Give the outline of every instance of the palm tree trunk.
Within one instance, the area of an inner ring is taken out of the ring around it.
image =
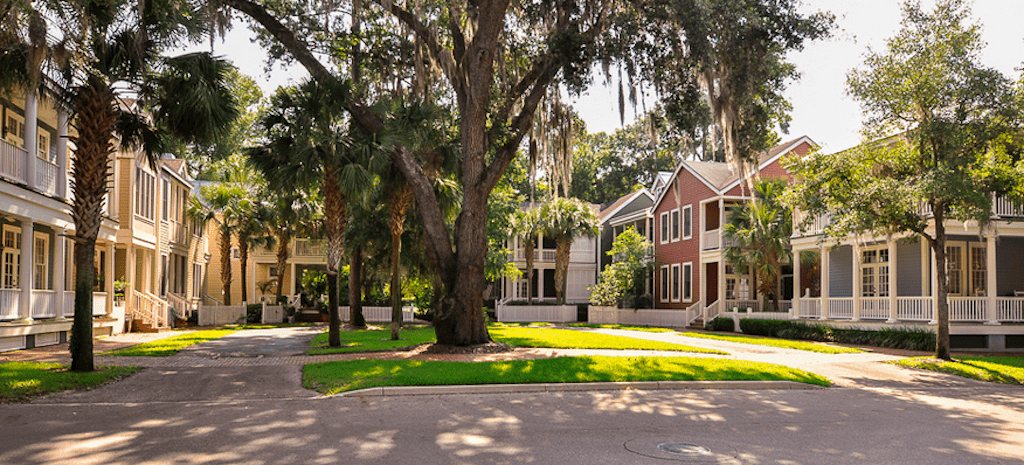
[[[240,274],[242,286],[241,287],[241,300],[244,305],[248,303],[247,289],[248,285],[247,274],[247,266],[249,246],[246,240],[240,237],[239,239],[240,261]]]
[[[328,239],[327,261],[329,321],[329,347],[341,347],[340,332],[340,319],[338,311],[339,304],[338,287],[338,273],[343,245],[345,220],[347,216],[347,209],[337,176],[337,170],[325,159],[324,180],[324,206],[325,220]]]
[[[231,260],[231,233],[225,223],[221,228],[219,241],[221,256],[221,268],[222,292],[224,300],[224,305],[228,306],[231,305],[231,285],[232,281]]]
[[[556,266],[555,270],[556,302],[560,305],[564,305],[566,300],[567,270],[571,251],[572,239],[571,237],[558,237],[556,243]]]
[[[349,279],[349,302],[351,317],[351,326],[363,328],[366,327],[366,322],[362,312],[362,296],[361,292],[362,280],[362,250],[360,246],[355,246],[351,253]]]
[[[284,274],[285,267],[287,266],[287,260],[289,256],[290,238],[290,234],[283,229],[278,232],[278,248],[276,256],[277,262],[278,276],[276,290],[276,298],[275,303],[279,303],[283,294]]]
[[[75,151],[72,186],[75,198],[71,214],[74,220],[76,233],[75,258],[76,265],[74,318],[70,337],[71,371],[90,372],[94,370],[93,347],[93,290],[95,283],[95,271],[94,266],[95,248],[102,217],[103,197],[106,192],[110,173],[109,157],[113,152],[113,130],[116,120],[113,91],[101,78],[91,76],[86,84],[80,88],[75,102],[78,112],[78,136],[73,140],[79,148]],[[31,257],[21,257],[25,261]],[[22,240],[33,240],[29,237]]]
[[[403,184],[401,188],[393,192],[390,197],[389,208],[390,212],[389,219],[389,225],[391,232],[392,251],[391,258],[391,281],[390,285],[392,313],[391,324],[391,340],[399,340],[399,331],[402,321],[401,294],[400,269],[401,245],[401,236],[404,230],[404,223],[408,207],[411,201],[411,189],[408,184]]]
[[[525,241],[524,250],[524,255],[527,271],[526,269],[527,295],[527,303],[532,305],[533,299],[533,284],[534,266],[536,239],[535,235]]]

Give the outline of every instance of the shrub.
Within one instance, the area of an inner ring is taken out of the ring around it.
[[[262,318],[262,304],[247,304],[247,311],[246,322],[251,324],[252,323],[260,323]]]
[[[734,332],[735,330],[735,324],[733,318],[717,317],[712,320],[706,325],[706,329],[713,331]]]
[[[822,324],[810,324],[797,321],[778,320],[740,319],[740,326],[742,333],[787,339],[867,345],[889,348],[926,351],[934,350],[935,338],[934,332],[928,329],[910,328],[885,328],[877,330],[868,330],[857,328],[835,328]]]

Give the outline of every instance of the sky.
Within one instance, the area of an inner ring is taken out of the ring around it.
[[[832,37],[809,44],[803,50],[791,53],[788,58],[796,67],[802,78],[789,84],[785,94],[793,106],[789,134],[780,134],[783,140],[807,135],[829,153],[849,148],[859,142],[862,117],[859,104],[845,93],[846,72],[860,66],[867,48],[882,52],[886,40],[899,30],[901,17],[899,2],[891,0],[804,0],[800,12],[830,11],[836,18],[836,27]],[[980,57],[982,64],[996,69],[1015,80],[1020,76],[1024,58],[1024,0],[975,0],[972,9],[972,17],[982,25],[982,38],[987,44]],[[244,73],[255,78],[268,96],[279,86],[299,83],[308,75],[301,67],[277,68],[269,74],[264,73],[266,53],[250,41],[253,36],[240,22],[226,39],[215,44],[213,53],[227,57]],[[621,127],[617,104],[617,93],[613,88],[600,86],[603,78],[597,77],[593,88],[573,103],[577,111],[586,122],[589,132],[610,132]],[[930,9],[934,4],[934,0],[922,0],[923,8]],[[636,116],[627,108],[626,125]]]

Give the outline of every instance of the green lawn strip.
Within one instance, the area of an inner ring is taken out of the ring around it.
[[[340,335],[342,347],[338,348],[328,348],[328,332],[317,335],[313,340],[308,354],[312,355],[354,352],[373,352],[388,351],[435,342],[435,334],[433,328],[427,327],[401,328],[398,341],[390,341],[390,330],[364,330],[342,331]]]
[[[914,357],[891,362],[903,366],[942,372],[979,380],[1008,384],[1024,384],[1024,357],[1015,356],[1015,357],[1006,356],[1004,357],[960,357],[952,361],[945,361],[928,357]]]
[[[189,346],[199,343],[219,338],[238,331],[234,329],[223,329],[219,330],[204,330],[189,332],[183,334],[141,344],[100,354],[98,355],[127,356],[146,356],[163,357],[170,356]]]
[[[826,386],[830,383],[821,376],[779,365],[755,362],[681,357],[624,357],[586,356],[528,360],[481,362],[457,362],[398,360],[358,360],[320,363],[305,366],[303,378],[304,386],[328,395],[348,391],[373,387],[542,383],[571,383],[625,381],[709,380],[785,380]]]
[[[115,381],[138,371],[139,367],[122,366],[98,367],[96,371],[88,373],[76,373],[68,371],[68,366],[55,363],[17,362],[0,363],[0,403],[22,402],[51,393],[69,390],[88,390],[103,384]]]
[[[516,346],[525,347],[588,349],[649,350],[658,350],[718,354],[727,354],[720,351],[658,341],[653,341],[628,337],[565,329],[493,326],[488,329],[493,340]]]
[[[761,345],[800,350],[829,354],[850,353],[862,353],[860,349],[827,345],[818,343],[781,339],[736,335],[713,334],[688,332],[679,334],[682,336],[751,344]]]
[[[612,329],[627,330],[657,333],[675,332],[675,330],[667,328],[640,326],[636,326],[605,324],[572,323],[566,326],[573,327],[595,328],[606,329]]]

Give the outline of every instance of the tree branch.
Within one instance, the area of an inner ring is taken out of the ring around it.
[[[454,265],[454,251],[452,247],[447,226],[444,222],[442,213],[430,179],[416,161],[413,154],[404,146],[400,146],[395,150],[391,152],[391,158],[414,191],[418,207],[422,211],[421,217],[423,221],[428,244],[446,282],[449,282]]]
[[[265,7],[250,0],[222,0],[224,4],[250,17],[261,25],[282,44],[305,69],[316,79],[320,80],[330,76],[331,72],[321,63],[317,59],[306,44],[297,38],[293,31],[279,21],[267,11]]]
[[[463,95],[465,90],[465,81],[456,70],[454,58],[445,55],[445,50],[440,44],[436,35],[412,13],[402,8],[395,2],[390,2],[390,13],[400,21],[408,26],[424,44],[432,57],[440,66],[458,95]],[[382,0],[372,0],[384,8],[388,8]],[[462,37],[460,32],[457,37]],[[453,24],[453,28],[458,27]]]

